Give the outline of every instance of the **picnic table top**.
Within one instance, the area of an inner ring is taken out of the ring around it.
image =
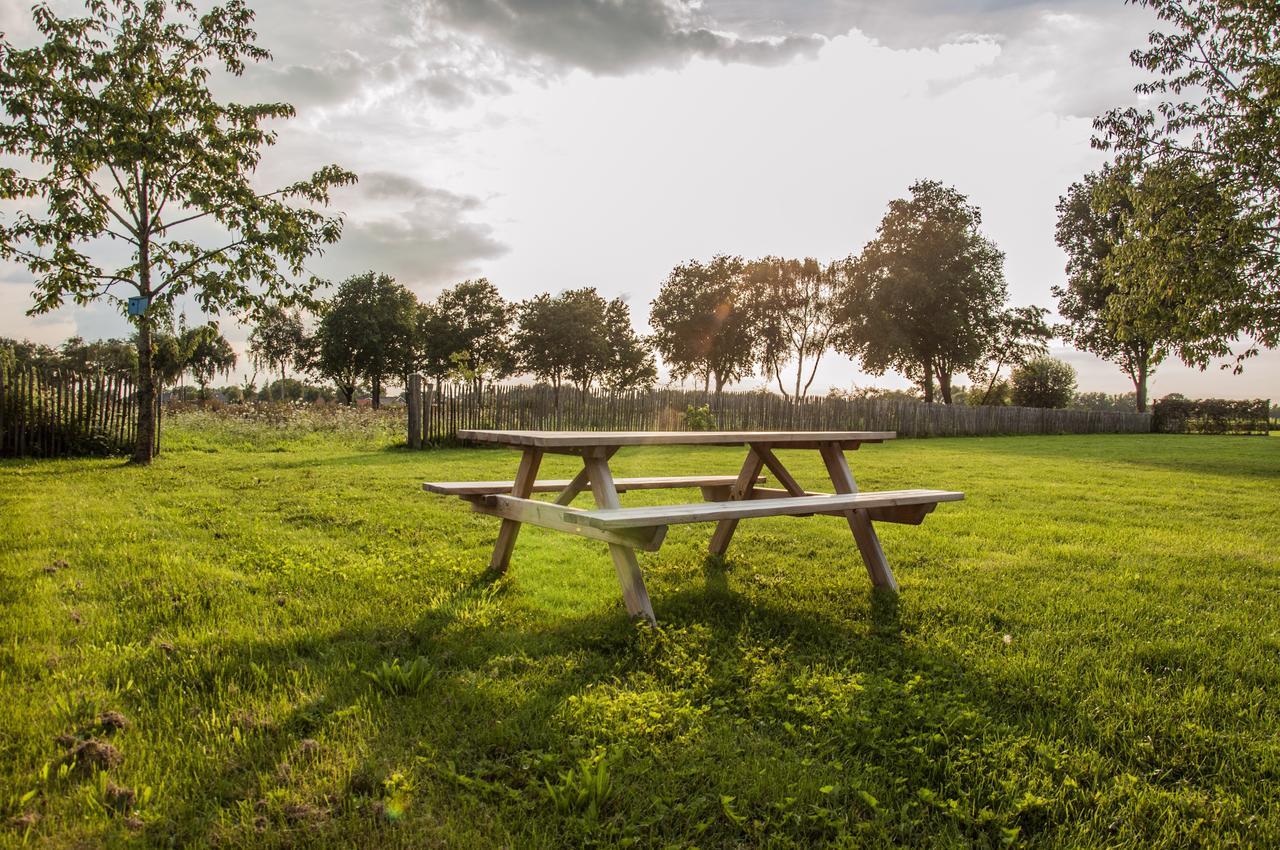
[[[610,447],[648,445],[741,445],[749,443],[765,443],[780,447],[830,442],[845,443],[876,442],[896,438],[896,432],[888,431],[551,431],[529,430],[459,430],[459,439],[510,446],[547,448]]]

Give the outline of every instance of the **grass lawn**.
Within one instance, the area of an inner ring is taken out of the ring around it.
[[[863,489],[930,487],[965,490],[967,501],[942,506],[920,526],[880,526],[902,596],[872,593],[845,523],[835,518],[745,520],[723,566],[704,562],[709,525],[674,526],[661,552],[640,555],[661,627],[652,630],[627,621],[604,545],[526,526],[505,580],[482,579],[497,522],[418,489],[420,480],[510,478],[518,456],[503,450],[408,451],[390,446],[396,427],[272,431],[195,415],[168,425],[166,454],[149,470],[108,459],[0,464],[0,846],[423,847],[1207,847],[1280,846],[1280,439],[1146,436],[902,440],[849,455]],[[736,472],[738,449],[626,449],[613,462],[618,475]],[[816,452],[784,455],[806,486],[822,481]],[[624,494],[626,503],[688,500],[687,491]],[[543,475],[570,477],[571,461],[549,456]]]

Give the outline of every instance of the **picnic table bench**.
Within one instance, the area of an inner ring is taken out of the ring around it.
[[[872,522],[919,524],[939,503],[963,499],[961,492],[918,489],[860,492],[843,452],[896,437],[895,432],[861,431],[798,431],[593,432],[462,430],[457,435],[463,440],[500,445],[523,451],[514,481],[428,482],[422,486],[428,492],[459,497],[471,503],[472,510],[502,519],[490,566],[496,572],[506,571],[521,523],[531,523],[608,543],[627,611],[652,623],[655,619],[635,550],[657,551],[672,524],[716,522],[708,549],[712,555],[724,555],[740,519],[775,516],[837,516],[846,518],[873,585],[897,592],[897,583],[884,554]],[[643,445],[748,446],[747,455],[738,475],[720,475],[613,478],[608,462],[620,448]],[[775,449],[818,450],[836,493],[815,493],[802,488],[776,455]],[[617,495],[629,490],[700,488],[703,502],[623,508]],[[572,479],[538,481],[537,472],[546,453],[581,456],[584,468]],[[571,502],[588,489],[593,495],[595,509],[574,508]],[[782,488],[762,488],[766,468]],[[536,500],[533,493],[559,493],[554,501]]]

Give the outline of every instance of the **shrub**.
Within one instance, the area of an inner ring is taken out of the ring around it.
[[[1073,367],[1063,361],[1048,357],[1038,357],[1017,368],[1012,374],[1013,402],[1017,406],[1043,408],[1065,408],[1072,402],[1076,391],[1076,373]]]
[[[714,413],[711,410],[708,404],[697,406],[689,405],[684,415],[685,426],[687,430],[696,431],[706,431],[715,430],[717,425]]]
[[[1153,407],[1153,430],[1164,433],[1235,434],[1267,434],[1270,426],[1269,415],[1269,402],[1265,400],[1189,399],[1174,395],[1160,399]]]

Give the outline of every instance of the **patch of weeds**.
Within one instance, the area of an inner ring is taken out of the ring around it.
[[[423,694],[434,677],[434,671],[426,659],[420,656],[412,662],[403,666],[398,658],[391,663],[384,662],[373,671],[363,671],[364,675],[379,689],[391,695],[412,695],[417,696]]]
[[[575,767],[561,773],[557,784],[553,784],[545,779],[544,783],[548,796],[557,814],[564,816],[580,816],[591,822],[597,821],[617,791],[611,777],[611,767],[614,759],[602,753],[594,756],[581,759]]]

